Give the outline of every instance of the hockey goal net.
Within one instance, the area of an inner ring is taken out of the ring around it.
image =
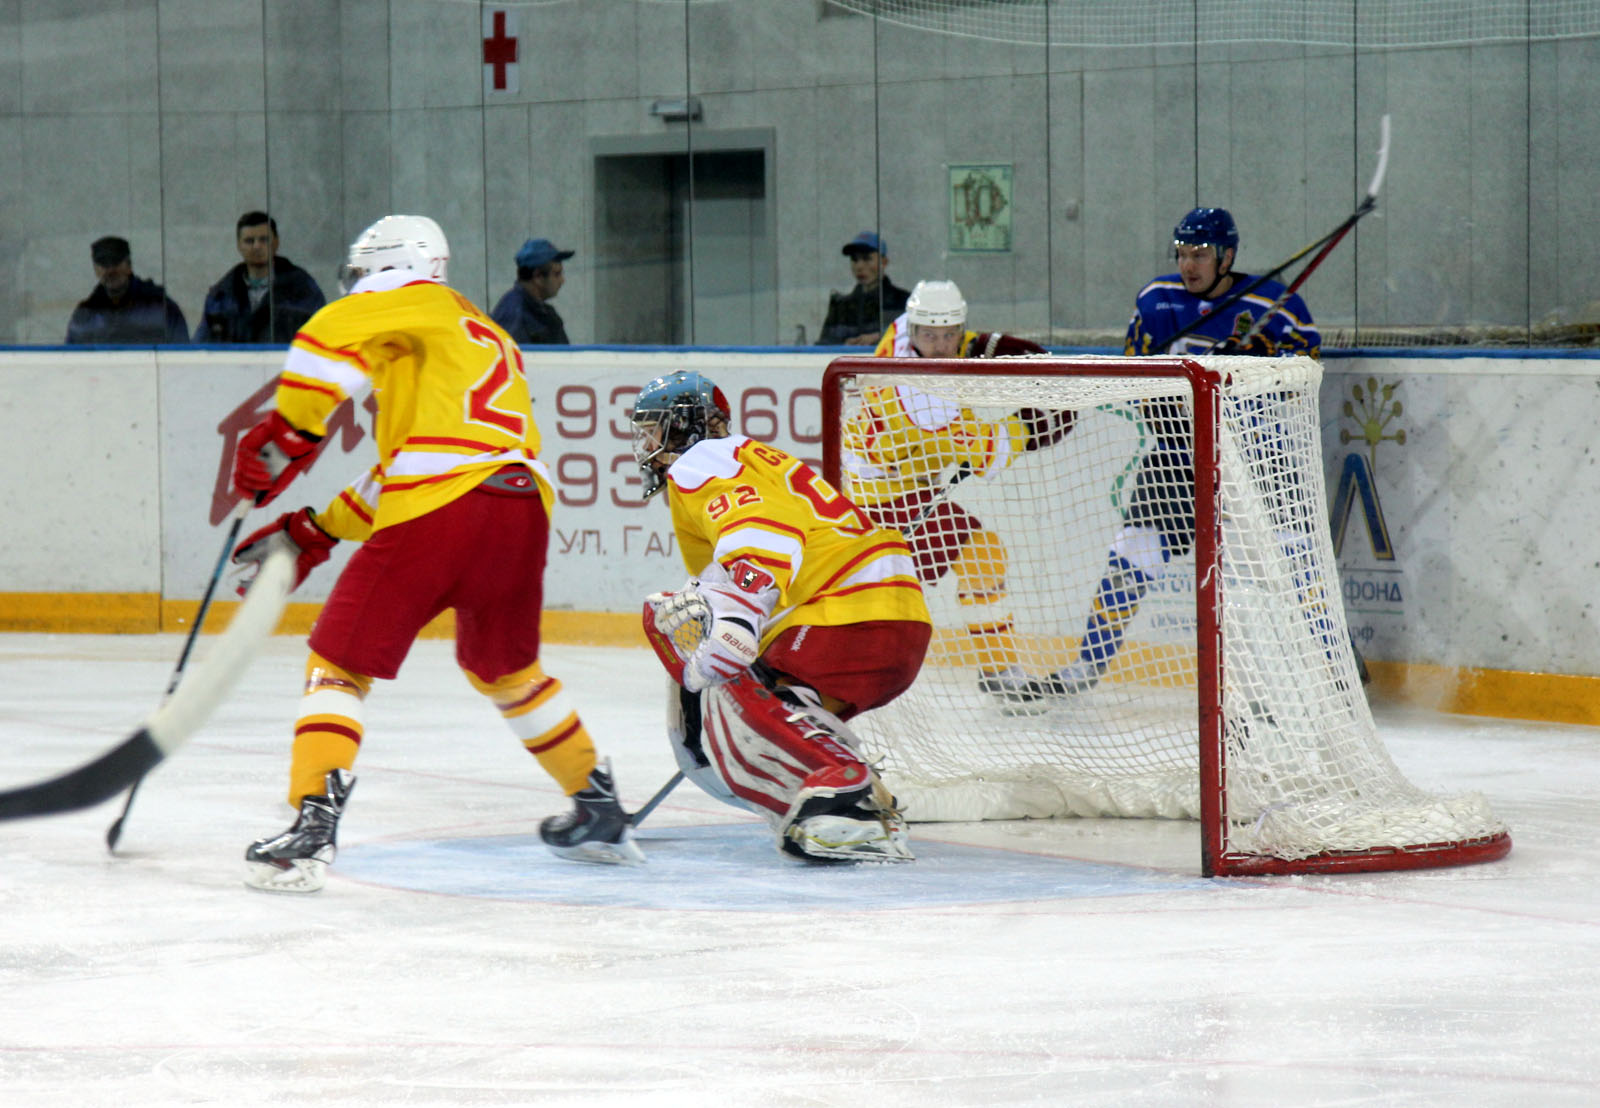
[[[1376,732],[1350,649],[1328,528],[1317,400],[1321,369],[1309,358],[1084,358],[939,361],[836,359],[824,378],[824,460],[828,478],[870,514],[908,534],[936,628],[923,672],[906,695],[852,724],[913,821],[1076,816],[1199,819],[1207,875],[1397,869],[1493,860],[1510,850],[1510,836],[1480,795],[1440,796],[1416,788],[1398,770]],[[1194,457],[1193,479],[1171,479],[1174,448]],[[1098,663],[1088,684],[1051,676],[1083,674],[1085,656]],[[1165,457],[1167,470],[1147,473],[1152,453]]]

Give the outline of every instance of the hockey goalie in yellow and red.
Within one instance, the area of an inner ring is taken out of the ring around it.
[[[904,820],[844,721],[896,699],[917,677],[931,637],[931,623],[908,544],[899,533],[880,527],[799,459],[771,445],[731,433],[728,404],[718,388],[700,374],[680,372],[653,381],[640,392],[632,416],[634,448],[647,497],[665,489],[675,532],[690,579],[675,591],[653,594],[644,605],[644,626],[650,642],[680,687],[668,733],[681,769],[707,793],[766,817],[782,852],[813,862],[910,861]]]

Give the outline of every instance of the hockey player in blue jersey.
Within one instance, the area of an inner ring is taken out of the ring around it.
[[[1183,217],[1173,232],[1178,271],[1153,280],[1139,292],[1124,346],[1127,355],[1232,353],[1263,356],[1320,355],[1320,336],[1301,297],[1291,293],[1278,305],[1286,286],[1271,280],[1229,303],[1229,295],[1249,286],[1255,278],[1232,270],[1240,238],[1231,213],[1219,208],[1197,208]],[[1033,680],[1014,701],[1074,695],[1092,688],[1105,673],[1151,582],[1168,562],[1187,553],[1194,541],[1193,474],[1189,418],[1174,404],[1152,403],[1145,406],[1144,418],[1155,442],[1142,460],[1121,527],[1113,542],[1074,661],[1050,675]]]
[[[1232,271],[1240,236],[1230,212],[1219,208],[1197,208],[1185,215],[1174,230],[1174,249],[1179,271],[1156,278],[1140,291],[1126,337],[1125,354],[1132,355],[1203,353],[1320,356],[1320,338],[1305,302],[1296,294],[1289,294],[1281,306],[1274,307],[1286,291],[1283,284],[1270,280],[1229,304],[1229,295],[1252,284],[1254,277]]]

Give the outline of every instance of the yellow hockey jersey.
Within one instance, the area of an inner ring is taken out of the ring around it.
[[[875,526],[865,514],[800,460],[776,448],[744,436],[702,440],[678,457],[667,472],[667,493],[676,537],[688,572],[698,574],[714,560],[725,567],[742,558],[771,572],[780,593],[776,608],[762,635],[762,650],[782,631],[798,625],[834,626],[876,620],[931,622],[908,545],[900,533]]]
[[[1027,447],[1028,431],[1014,412],[997,421],[980,420],[969,409],[901,384],[863,388],[859,407],[846,423],[841,442],[841,468],[848,476],[849,497],[868,509],[939,484],[946,469],[966,464],[978,477],[1005,467]]]
[[[450,287],[403,270],[389,270],[362,278],[349,295],[326,305],[308,320],[292,342],[276,392],[277,409],[296,429],[326,435],[326,420],[344,401],[360,402],[370,387],[377,396],[376,440],[379,462],[343,492],[316,519],[335,538],[363,540],[376,530],[419,517],[464,495],[503,465],[520,462],[532,469],[548,513],[554,496],[548,473],[537,457],[541,440],[532,413],[521,353],[512,338],[487,315]]]

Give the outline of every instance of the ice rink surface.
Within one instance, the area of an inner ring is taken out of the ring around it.
[[[914,827],[915,865],[817,870],[780,859],[763,826],[683,785],[640,830],[647,868],[591,868],[553,858],[537,843],[537,822],[568,804],[454,667],[447,642],[420,642],[397,681],[376,688],[338,861],[323,893],[299,897],[255,893],[240,883],[244,845],[291,822],[282,795],[304,654],[299,640],[278,638],[204,730],[144,784],[115,858],[103,846],[117,802],[72,815],[0,824],[0,1107],[191,1105],[429,1105],[1092,1106],[1600,1105],[1600,730],[1379,711],[1380,728],[1402,769],[1426,788],[1485,791],[1516,840],[1508,860],[1483,866],[1386,875],[1205,881],[1198,876],[1198,831],[1192,823],[1072,821]],[[0,789],[55,775],[120,741],[155,705],[181,648],[181,637],[0,635]],[[664,676],[646,651],[550,646],[545,667],[568,684],[633,808],[674,770],[662,732]]]

